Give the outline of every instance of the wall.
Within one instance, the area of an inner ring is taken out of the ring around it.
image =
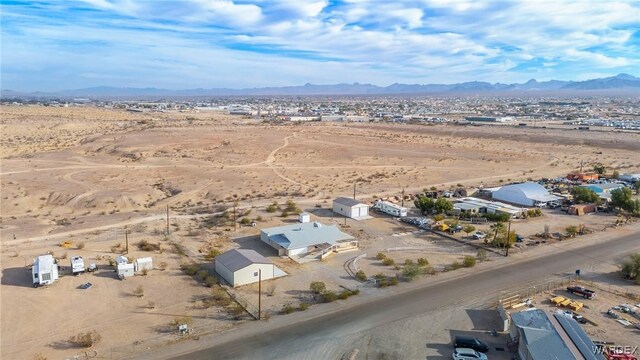
[[[223,278],[230,284],[234,284],[234,276],[232,272],[223,265],[220,263],[216,261],[215,264],[215,272]]]
[[[234,277],[234,287],[258,282],[259,276],[253,274],[259,272],[260,269],[262,272],[262,280],[266,280],[274,278],[274,264],[253,264],[246,267],[235,272]]]

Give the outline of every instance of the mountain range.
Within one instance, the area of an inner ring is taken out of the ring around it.
[[[0,97],[58,97],[62,98],[77,97],[118,97],[122,98],[139,96],[158,97],[249,96],[321,95],[382,95],[405,94],[481,94],[502,93],[569,92],[597,91],[602,92],[617,91],[640,92],[640,78],[625,74],[620,74],[615,76],[581,81],[567,81],[553,80],[539,82],[533,79],[521,84],[517,83],[509,84],[482,82],[476,81],[451,84],[403,84],[397,83],[384,87],[368,84],[355,83],[351,84],[316,85],[308,83],[302,86],[272,87],[237,89],[222,88],[173,90],[157,88],[143,88],[113,87],[103,86],[52,92],[18,92],[10,90],[0,90]]]

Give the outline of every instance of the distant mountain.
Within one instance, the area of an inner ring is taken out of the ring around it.
[[[568,84],[562,87],[562,89],[573,90],[597,90],[620,89],[640,89],[640,79],[628,74],[619,74],[618,76],[590,80]]]
[[[627,74],[620,74],[616,76],[582,81],[564,81],[554,80],[539,82],[533,79],[521,84],[516,83],[510,84],[482,82],[476,81],[451,84],[405,84],[395,83],[385,87],[368,84],[355,83],[351,84],[314,85],[308,83],[302,86],[272,87],[237,89],[220,88],[175,90],[155,88],[126,88],[102,86],[53,92],[39,92],[25,93],[2,89],[0,95],[5,98],[22,97],[51,97],[68,98],[81,97],[102,98],[161,97],[237,96],[274,96],[299,95],[303,96],[318,95],[382,95],[405,94],[462,94],[521,93],[533,93],[543,91],[561,92],[566,91],[586,91],[590,90],[607,91],[640,91],[640,78]]]

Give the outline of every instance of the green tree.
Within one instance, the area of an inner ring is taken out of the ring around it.
[[[640,284],[640,253],[635,253],[630,255],[628,259],[624,260],[620,265],[621,272],[625,278],[632,279],[636,281],[636,283]]]
[[[419,195],[414,201],[414,203],[415,207],[419,209],[422,215],[425,215],[430,213],[433,211],[435,203],[434,200],[424,195]]]
[[[450,212],[453,210],[453,206],[452,202],[444,198],[438,198],[435,202],[434,206],[434,210],[439,214],[445,214]]]
[[[505,230],[505,224],[502,222],[496,222],[490,226],[490,229],[494,232],[494,236],[492,242],[495,243],[499,233]]]
[[[612,174],[612,178],[614,179],[618,179],[620,174],[618,170],[614,170]]]
[[[593,165],[593,171],[597,173],[598,174],[603,175],[606,171],[606,169],[604,165],[600,163],[597,163]]]
[[[471,225],[465,225],[462,230],[462,231],[466,233],[467,237],[468,237],[470,233],[474,232],[476,230],[475,226]]]
[[[633,212],[634,208],[634,204],[632,192],[629,188],[623,187],[624,188],[615,189],[611,191],[611,200],[610,202],[612,206],[623,209],[629,212]]]
[[[600,203],[600,198],[595,191],[585,187],[574,187],[571,191],[575,201],[578,203]]]
[[[633,185],[633,187],[637,195],[640,194],[640,180],[638,181],[636,181]]]

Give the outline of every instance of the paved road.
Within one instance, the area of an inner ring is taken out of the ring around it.
[[[474,273],[454,280],[432,284],[405,293],[377,299],[364,305],[342,310],[286,326],[274,326],[274,318],[268,323],[257,324],[250,334],[238,338],[237,334],[226,334],[213,341],[216,345],[197,344],[198,347],[211,346],[177,358],[194,360],[203,359],[339,359],[354,348],[375,346],[383,348],[388,347],[386,355],[378,358],[417,358],[418,353],[424,359],[426,340],[422,342],[420,352],[415,352],[416,345],[404,340],[412,335],[406,332],[416,331],[416,326],[429,330],[431,324],[414,321],[427,314],[435,314],[447,308],[465,309],[483,299],[487,300],[496,298],[495,290],[512,288],[534,283],[554,275],[570,273],[575,269],[604,261],[609,262],[627,252],[640,249],[640,234],[634,233],[617,239],[570,250],[557,250],[546,256]],[[444,330],[449,319],[439,319]],[[364,358],[362,351],[357,358]],[[295,315],[304,316],[303,312]],[[372,339],[377,343],[371,345]]]

